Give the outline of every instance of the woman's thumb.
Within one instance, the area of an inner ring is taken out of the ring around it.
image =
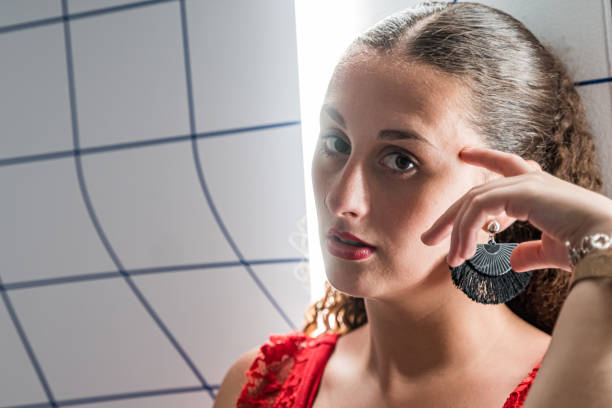
[[[571,271],[568,261],[569,259],[566,250],[559,245],[555,245],[557,248],[551,248],[551,245],[544,246],[542,240],[525,241],[515,247],[510,257],[510,265],[515,272],[524,272],[532,270],[551,268],[556,268],[563,269],[567,271]]]

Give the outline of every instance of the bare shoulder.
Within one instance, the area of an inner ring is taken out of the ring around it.
[[[212,408],[236,408],[236,403],[243,387],[246,383],[247,379],[245,373],[255,359],[259,351],[259,347],[255,347],[244,354],[230,367],[225,376],[219,389],[214,403]]]

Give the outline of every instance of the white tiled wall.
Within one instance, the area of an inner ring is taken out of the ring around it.
[[[46,406],[111,407],[211,407],[224,373],[240,354],[264,342],[269,334],[301,327],[309,296],[303,248],[298,245],[306,234],[294,7],[292,1],[124,0],[4,0],[0,2],[0,95],[2,132],[0,150],[0,295],[0,407]],[[63,9],[70,17],[65,25],[62,18]]]
[[[58,23],[14,31],[0,33],[0,49],[2,53],[2,65],[0,79],[2,106],[0,110],[0,123],[2,123],[2,136],[0,140],[0,159],[11,157],[44,153],[72,148],[72,139],[70,121],[70,106],[68,93],[66,60],[64,50],[63,25]],[[7,15],[0,10],[0,18],[7,20]],[[5,7],[4,3],[0,2],[0,7]]]
[[[0,27],[4,27],[22,24],[26,24],[33,21],[43,19],[56,18],[62,14],[61,1],[35,0],[2,0],[2,11],[0,14]]]
[[[310,295],[301,257],[307,255],[295,245],[305,236],[305,202],[302,163],[294,9],[293,1],[117,0],[1,0],[0,5],[0,51],[4,60],[0,74],[0,187],[3,192],[0,209],[0,407],[70,405],[80,407],[210,407],[224,372],[241,353],[263,342],[269,334],[300,327]],[[603,78],[603,82],[580,86],[604,161],[607,190],[611,195],[612,115],[611,46],[612,17],[609,0],[565,1],[541,0],[536,2],[501,0],[485,2],[516,15],[567,62],[577,82]],[[351,24],[361,30],[388,14],[417,2],[393,0],[351,0],[346,7],[354,8]],[[342,7],[329,7],[322,1],[320,13],[339,12],[305,23],[334,35],[334,24],[342,24]],[[66,26],[61,18],[64,5],[71,16]]]
[[[266,0],[262,1],[228,0],[218,1],[186,0],[191,12],[188,16],[191,50],[193,77],[194,100],[196,108],[196,127],[198,132],[282,122],[299,117],[299,102],[297,77],[297,57],[293,0]]]
[[[74,74],[81,146],[86,147],[146,140],[157,138],[189,134],[188,108],[179,3],[175,1],[73,20],[70,24],[74,65]]]

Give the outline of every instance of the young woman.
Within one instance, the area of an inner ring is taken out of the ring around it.
[[[215,407],[523,407],[612,406],[612,279],[583,279],[570,290],[573,267],[565,242],[575,247],[583,237],[598,233],[612,234],[612,200],[601,194],[602,181],[593,139],[586,125],[581,100],[561,63],[518,21],[504,13],[480,4],[428,3],[387,17],[355,40],[336,67],[321,110],[321,131],[313,160],[312,175],[326,273],[329,283],[324,298],[309,307],[306,326],[299,332],[271,336],[269,342],[245,354],[229,370],[218,393]],[[526,289],[506,303],[484,305],[473,301],[453,284],[449,269],[474,256],[477,243],[488,242],[488,221],[496,219],[502,227],[495,241],[521,243],[512,253],[510,264],[517,273],[536,269]],[[604,253],[604,265],[612,265],[612,250],[597,250],[577,262]]]

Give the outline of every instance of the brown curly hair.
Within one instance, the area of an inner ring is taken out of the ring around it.
[[[477,3],[454,3],[426,2],[386,17],[361,35],[350,45],[349,50],[367,49],[388,54],[392,51],[410,60],[416,60],[455,77],[471,90],[469,110],[471,123],[491,148],[512,153],[539,163],[543,170],[557,177],[596,192],[602,192],[603,182],[595,143],[586,119],[582,102],[564,65],[520,22],[502,11]],[[569,273],[559,269],[543,269],[535,272],[526,290],[506,303],[513,312],[534,326],[550,334],[568,293]],[[308,334],[321,328],[326,332],[345,333],[366,323],[367,317],[363,299],[350,296],[336,290],[326,280],[324,297],[309,306],[305,312],[306,322],[302,330]],[[496,236],[497,242],[519,242],[540,239],[542,233],[527,222],[519,220]]]

